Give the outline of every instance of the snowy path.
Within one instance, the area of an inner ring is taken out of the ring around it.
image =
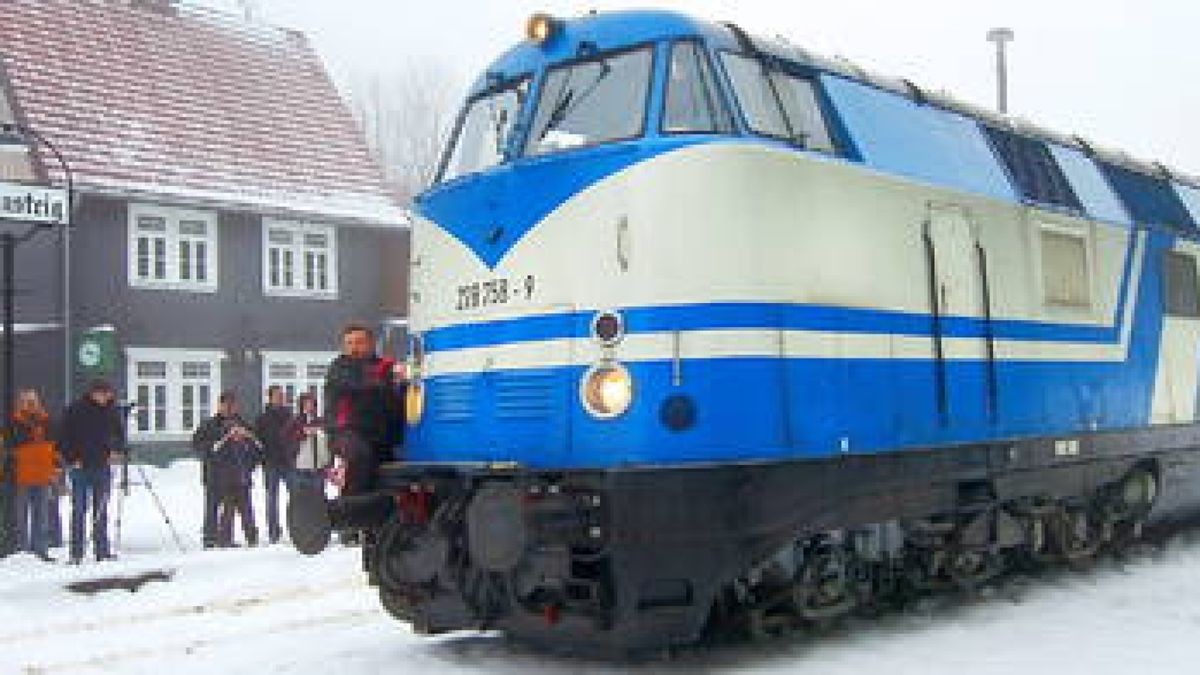
[[[386,616],[358,573],[357,550],[336,548],[315,559],[303,558],[284,546],[226,551],[196,551],[197,488],[195,466],[186,463],[152,475],[166,506],[187,539],[190,551],[179,554],[146,491],[137,488],[126,504],[126,545],[120,561],[79,567],[48,566],[24,555],[0,561],[0,673],[301,673],[452,672],[608,673],[627,669],[518,652],[493,635],[420,638]],[[844,674],[886,671],[888,675],[939,673],[1200,673],[1200,535],[1193,534],[1161,555],[1126,565],[1107,563],[1089,575],[1061,574],[984,601],[933,601],[923,608],[880,620],[859,622],[832,635],[796,638],[709,653],[689,653],[674,661],[640,666],[646,672],[719,672]],[[65,583],[100,576],[133,574],[156,569],[174,570],[173,581],[149,583],[137,592],[111,591],[85,596],[66,591]]]

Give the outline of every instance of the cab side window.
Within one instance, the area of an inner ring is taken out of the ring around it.
[[[1192,318],[1200,318],[1200,281],[1198,277],[1195,257],[1187,254],[1169,251],[1166,255],[1165,274],[1165,290],[1166,312],[1169,316]]]
[[[810,78],[783,72],[774,66],[768,67],[758,60],[730,52],[722,52],[721,58],[748,126],[756,133],[787,140],[804,148],[834,154],[837,150],[818,96],[816,82]]]
[[[734,129],[729,109],[716,83],[712,67],[705,51],[699,44],[692,42],[677,42],[672,46],[666,92],[663,131],[667,133],[730,133]]]

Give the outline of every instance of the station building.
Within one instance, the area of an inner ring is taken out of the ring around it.
[[[335,354],[339,327],[351,319],[381,326],[404,325],[408,253],[408,223],[323,64],[305,35],[212,10],[165,0],[3,0],[0,9],[0,120],[37,133],[48,142],[0,154],[0,183],[61,186],[72,182],[72,227],[47,229],[19,247],[16,265],[16,384],[39,388],[56,410],[97,375],[114,381],[122,397],[139,403],[130,420],[131,442],[154,447],[183,444],[226,388],[240,392],[246,414],[257,412],[266,385],[281,384],[293,394],[321,389],[326,365]]]

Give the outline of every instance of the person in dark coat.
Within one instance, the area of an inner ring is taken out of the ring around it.
[[[380,357],[375,353],[374,332],[363,324],[350,324],[342,331],[342,353],[330,364],[325,381],[325,409],[327,428],[334,450],[346,464],[341,494],[348,496],[369,492],[374,486],[379,464],[393,457],[394,449],[402,444],[404,431],[403,406],[405,381],[394,359]]]
[[[114,558],[108,535],[108,505],[112,484],[111,462],[119,460],[125,447],[121,417],[115,403],[115,390],[106,381],[98,380],[92,383],[82,397],[70,405],[64,414],[61,437],[61,450],[64,462],[69,469],[69,481],[71,488],[70,563],[77,564],[82,560],[85,541],[85,524],[91,510],[92,538],[96,559],[100,561]]]
[[[267,527],[269,541],[273,544],[278,542],[282,533],[279,514],[279,495],[281,482],[291,491],[295,477],[297,442],[288,433],[288,428],[293,418],[292,409],[286,405],[284,389],[278,385],[270,385],[267,390],[267,404],[255,423],[255,433],[262,444]]]
[[[257,544],[258,535],[250,499],[251,476],[254,469],[261,460],[261,445],[237,410],[237,401],[234,393],[226,390],[218,398],[218,408],[215,415],[202,423],[193,434],[193,446],[202,461],[205,492],[205,506],[203,536],[205,548],[233,546],[232,524],[235,514],[240,518],[246,542],[250,547]]]

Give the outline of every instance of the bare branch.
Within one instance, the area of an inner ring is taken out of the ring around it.
[[[361,127],[368,144],[383,167],[386,179],[402,200],[407,201],[428,186],[437,167],[441,152],[453,121],[459,91],[457,74],[443,62],[430,60],[411,60],[389,73],[361,73],[345,78],[345,88],[350,108]]]

